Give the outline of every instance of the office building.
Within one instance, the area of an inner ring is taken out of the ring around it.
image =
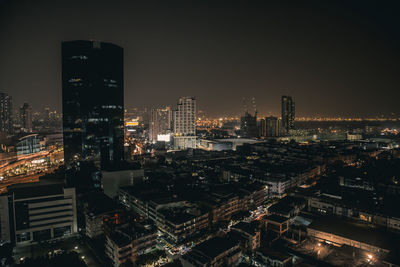
[[[24,103],[20,108],[20,119],[21,131],[24,132],[28,132],[26,133],[32,132],[32,110],[31,106],[27,103]]]
[[[153,109],[151,110],[149,127],[149,139],[151,142],[164,141],[168,141],[170,135],[171,123],[171,111],[170,107],[167,107],[163,109]]]
[[[28,245],[32,243],[67,237],[77,233],[76,201],[74,188],[64,188],[62,181],[61,183],[48,180],[40,180],[40,183],[34,183],[14,185],[8,188],[8,193],[4,194],[0,196],[0,216],[1,234],[0,239],[6,241],[10,241],[18,246],[21,245]]]
[[[261,133],[263,137],[278,137],[280,133],[281,121],[277,117],[269,116],[262,120],[261,127]]]
[[[289,96],[282,96],[281,102],[282,114],[282,130],[286,133],[290,132],[288,131],[294,129],[295,109],[295,103],[291,97]]]
[[[258,136],[257,118],[257,114],[256,112],[254,116],[247,112],[246,112],[244,116],[241,117],[241,137],[248,138],[257,138]]]
[[[27,155],[37,153],[41,151],[41,142],[39,137],[38,134],[28,134],[30,135],[25,135],[17,139],[16,143],[15,144],[15,149],[17,153],[18,157],[20,155]]]
[[[11,133],[13,129],[12,118],[12,97],[4,92],[0,92],[0,132],[2,132]]]
[[[66,164],[70,164],[75,160],[92,160],[101,163],[102,167],[119,163],[123,158],[124,126],[124,111],[123,56],[123,48],[113,44],[96,41],[69,41],[62,43],[62,87],[64,155]]]
[[[179,149],[196,148],[196,101],[194,97],[181,97],[178,102],[177,109],[173,111],[173,124],[174,146],[175,149]]]

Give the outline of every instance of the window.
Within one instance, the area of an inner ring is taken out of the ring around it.
[[[31,237],[30,232],[23,232],[25,233],[17,234],[16,236],[17,242],[19,242],[30,241]]]
[[[66,236],[71,234],[71,227],[69,226],[66,226],[62,227],[54,228],[54,237],[59,237]]]

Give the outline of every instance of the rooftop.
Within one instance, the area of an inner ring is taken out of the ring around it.
[[[266,220],[271,221],[279,223],[283,223],[289,220],[288,219],[288,218],[281,216],[273,214],[271,215],[269,215],[263,218]]]
[[[194,247],[193,250],[199,252],[205,256],[211,259],[212,259],[223,253],[228,250],[238,245],[237,244],[236,242],[230,239],[222,237],[214,237]]]
[[[249,234],[254,235],[256,234],[257,230],[257,226],[254,224],[253,223],[239,222],[239,223],[231,227],[233,229],[238,229],[243,231]]]
[[[261,249],[257,252],[265,256],[274,260],[285,261],[289,260],[292,256],[288,254],[278,251],[274,249],[268,248],[265,248],[267,247]]]
[[[43,197],[57,195],[64,195],[64,185],[63,181],[54,179],[43,179],[43,178],[38,181],[40,182],[30,183],[18,184],[8,187],[8,191],[14,194],[15,199],[23,199],[30,198]]]
[[[327,216],[315,219],[308,227],[308,228],[332,234],[350,239],[384,249],[388,249],[389,250],[395,247],[394,243],[400,241],[399,236],[385,232],[379,228],[375,228],[365,224],[353,222],[338,218],[334,217]]]

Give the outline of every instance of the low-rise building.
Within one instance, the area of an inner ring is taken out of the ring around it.
[[[84,205],[85,226],[86,228],[85,234],[90,238],[94,238],[103,234],[103,222],[105,218],[114,213],[118,212],[118,208],[114,201],[104,194],[102,193],[94,193],[90,194],[87,200]]]
[[[289,219],[285,217],[273,214],[265,217],[263,219],[265,222],[266,227],[267,231],[271,231],[276,233],[279,235],[281,235],[289,230]]]
[[[268,208],[268,213],[270,214],[274,214],[288,218],[292,218],[298,214],[306,205],[306,200],[301,198],[290,196],[286,196],[278,201],[278,202],[272,205]]]
[[[130,222],[126,223],[114,222],[105,225],[105,254],[110,260],[113,267],[118,267],[127,262],[134,263],[139,255],[145,254],[155,249],[157,242],[157,232],[155,226],[151,224],[134,223]]]
[[[7,193],[0,196],[0,203],[2,203],[0,210],[1,234],[1,239],[14,243],[18,246],[26,245],[32,243],[67,237],[77,233],[76,198],[74,188],[65,188],[62,181],[58,182],[41,179],[39,183],[20,184],[9,187]]]
[[[292,266],[292,262],[293,256],[290,255],[270,248],[263,248],[256,252],[255,260],[254,260],[257,265],[255,266],[266,267],[271,267],[269,266],[278,267],[285,267]]]
[[[243,237],[244,237],[246,241],[245,248],[251,251],[254,251],[260,247],[260,242],[261,232],[260,230],[255,223],[251,223],[241,222],[231,227],[231,231],[237,232],[238,233]]]
[[[386,214],[375,209],[352,202],[345,199],[341,195],[320,194],[308,198],[308,210],[315,213],[322,215],[332,215],[349,218],[365,222],[369,224],[386,228],[392,231],[399,232],[400,230],[400,217],[398,211],[391,214]]]
[[[159,210],[157,219],[156,224],[158,228],[171,243],[177,244],[209,228],[209,213],[201,210],[195,207],[185,206],[187,207],[167,208]]]
[[[347,221],[334,217],[322,217],[314,220],[307,228],[308,236],[317,240],[339,246],[346,245],[374,253],[387,253],[394,248],[393,245],[397,243],[399,239],[396,235],[391,235],[379,229],[370,227],[366,224]]]

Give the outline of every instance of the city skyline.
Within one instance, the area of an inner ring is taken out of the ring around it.
[[[400,211],[396,204],[400,202],[400,108],[398,104],[400,77],[400,18],[396,13],[400,7],[379,0],[261,0],[203,1],[67,0],[0,0],[0,80],[0,260],[2,266],[31,267],[43,266],[106,267],[198,267],[335,266],[339,267],[400,266]]]
[[[292,6],[284,3],[244,3],[234,2],[228,7],[221,6],[217,3],[156,5],[119,1],[111,8],[103,1],[97,2],[98,15],[90,13],[91,2],[80,5],[80,10],[74,12],[74,21],[69,21],[68,12],[44,1],[36,4],[11,1],[1,1],[0,34],[7,37],[0,45],[0,89],[13,96],[16,107],[28,101],[35,111],[44,104],[61,111],[60,41],[83,39],[94,39],[117,44],[125,49],[125,105],[154,108],[171,104],[182,95],[195,95],[199,103],[198,109],[211,115],[243,113],[241,102],[243,97],[255,97],[260,114],[279,114],[281,95],[291,95],[297,100],[299,116],[367,116],[382,114],[400,113],[397,103],[399,78],[396,72],[400,56],[398,34],[399,20],[392,11],[396,7],[372,2],[360,6],[356,0],[346,4],[340,1],[330,4],[313,1]],[[42,30],[46,22],[52,22],[52,26]]]

